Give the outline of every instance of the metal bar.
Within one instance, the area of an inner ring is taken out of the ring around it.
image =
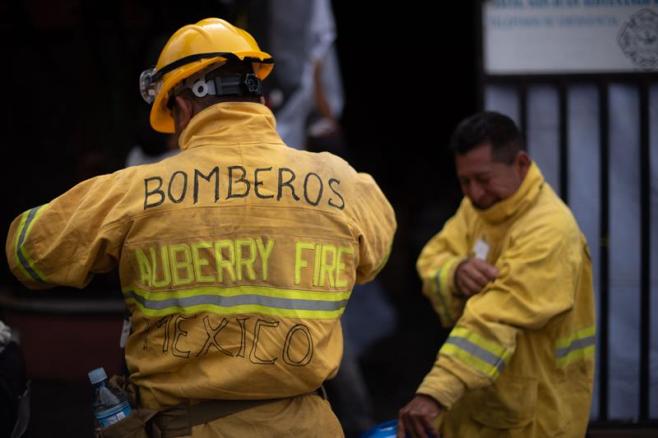
[[[588,429],[590,432],[595,431],[608,432],[600,436],[608,438],[621,436],[644,437],[648,437],[649,429],[653,430],[658,427],[658,420],[652,420],[645,421],[627,420],[616,420],[600,421],[596,420],[589,423]],[[621,435],[622,431],[628,431],[639,430],[639,432],[645,432],[641,435],[638,434],[634,435],[630,432],[625,435]],[[610,429],[614,429],[617,435],[612,435]]]
[[[658,73],[654,72],[634,72],[632,73],[610,73],[598,74],[594,73],[580,74],[521,74],[495,75],[483,73],[485,81],[489,83],[517,83],[521,82],[536,83],[554,82],[559,80],[563,80],[572,83],[583,83],[581,82],[595,83],[601,80],[608,82],[627,82],[636,83],[640,80],[658,80]]]
[[[13,294],[6,288],[0,288],[0,307],[9,312],[42,313],[45,314],[66,314],[70,315],[83,314],[99,314],[103,313],[112,314],[122,314],[125,310],[125,303],[120,293],[116,293],[114,297],[87,299],[72,298],[61,296],[46,298],[34,298],[30,296],[17,296]]]
[[[640,128],[640,198],[641,210],[640,215],[641,269],[640,276],[640,377],[639,387],[640,393],[640,413],[639,418],[643,421],[649,419],[650,360],[650,295],[650,256],[651,228],[650,215],[651,211],[650,196],[651,183],[650,178],[651,169],[650,164],[650,153],[649,96],[649,86],[645,79],[640,84]]]
[[[483,42],[484,34],[483,13],[484,1],[479,1],[476,7],[475,14],[475,23],[474,27],[476,34],[475,42],[476,48],[476,62],[478,78],[478,85],[479,83],[477,98],[477,107],[480,111],[485,109],[485,97],[487,84],[485,80],[484,65],[484,40]]]
[[[568,204],[569,194],[568,190],[569,179],[568,132],[569,127],[568,124],[568,101],[567,97],[568,93],[566,85],[564,81],[560,81],[558,86],[559,112],[559,164],[560,168],[559,173],[559,189],[561,197],[564,202]]]
[[[609,246],[609,116],[608,81],[600,81],[598,85],[599,103],[599,130],[600,152],[600,258],[599,285],[600,290],[599,299],[599,341],[599,420],[607,421],[609,404],[608,389],[609,378],[608,355],[609,309],[609,256],[608,252]]]
[[[527,148],[527,137],[528,139],[527,130],[527,85],[522,81],[518,83],[518,96],[519,118],[519,125],[523,138],[524,143]]]

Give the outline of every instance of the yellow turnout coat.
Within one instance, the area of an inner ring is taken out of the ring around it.
[[[328,153],[311,153],[288,148],[276,133],[274,116],[263,104],[227,101],[205,109],[194,117],[178,139],[182,152],[158,163],[132,167],[84,181],[51,202],[23,213],[11,224],[6,249],[11,269],[26,285],[35,288],[62,285],[83,288],[96,273],[109,271],[118,265],[123,295],[132,316],[132,331],[127,341],[126,358],[132,381],[139,386],[142,406],[155,409],[206,399],[267,399],[295,396],[311,392],[337,373],[343,342],[340,319],[355,283],[371,281],[386,262],[396,226],[393,210],[371,176],[357,172],[343,160]],[[261,407],[223,419],[222,435],[211,425],[203,426],[210,436],[313,436],[340,436],[342,432],[326,402],[318,397],[309,396]]]
[[[416,266],[423,281],[423,291],[431,301],[443,324],[453,328],[440,350],[435,364],[417,391],[432,396],[448,409],[442,418],[441,435],[446,438],[495,437],[566,437],[581,438],[585,435],[592,393],[594,362],[595,327],[591,264],[586,242],[568,208],[545,181],[538,167],[533,163],[519,190],[512,196],[484,211],[477,211],[466,197],[456,213],[422,251]],[[499,277],[467,301],[457,293],[453,280],[455,269],[465,258],[477,254],[499,269]]]

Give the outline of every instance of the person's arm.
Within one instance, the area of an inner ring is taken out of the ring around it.
[[[114,267],[119,257],[120,247],[127,225],[113,209],[123,195],[122,190],[112,190],[117,185],[111,181],[116,178],[116,174],[100,176],[84,181],[49,203],[30,209],[17,217],[10,226],[6,243],[6,253],[10,268],[16,277],[29,288],[42,289],[59,285],[81,288],[90,282],[94,273],[108,272]]]
[[[361,284],[366,283],[374,279],[387,262],[392,247],[394,235],[397,227],[394,211],[390,204],[371,176],[365,173],[358,173],[356,177],[353,205],[346,207],[350,209],[358,232],[359,248],[356,283]]]
[[[512,244],[498,260],[499,277],[487,286],[483,292],[470,298],[460,319],[439,352],[437,361],[416,392],[430,396],[448,409],[461,397],[464,391],[487,386],[493,383],[515,352],[517,337],[525,331],[541,329],[556,316],[568,311],[573,307],[575,290],[581,265],[583,261],[581,243],[577,229],[567,226],[561,226],[554,218],[525,228],[512,236]]]
[[[314,62],[313,70],[314,96],[315,107],[321,116],[332,123],[334,129],[337,129],[337,122],[331,109],[322,81],[323,69],[324,63],[321,59]]]
[[[469,252],[468,241],[468,229],[466,221],[464,204],[462,204],[454,216],[448,220],[442,230],[431,239],[422,250],[417,262],[417,270],[423,284],[423,293],[430,300],[442,323],[446,327],[453,326],[461,314],[465,301],[465,297],[458,293],[454,279],[456,270],[462,262],[466,260]]]

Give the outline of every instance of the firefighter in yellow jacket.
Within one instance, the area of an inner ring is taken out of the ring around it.
[[[371,281],[386,262],[396,226],[393,210],[373,179],[332,154],[301,152],[285,145],[275,131],[275,119],[261,99],[261,81],[271,72],[273,61],[248,33],[221,19],[211,18],[180,28],[167,42],[154,69],[145,71],[140,78],[143,98],[152,104],[150,123],[156,131],[176,134],[181,152],[158,163],[132,167],[84,181],[51,202],[23,213],[11,224],[6,249],[12,272],[29,287],[42,288],[54,285],[85,287],[93,275],[118,266],[123,295],[132,317],[132,330],[125,346],[130,379],[138,388],[141,407],[166,411],[168,417],[183,417],[183,430],[168,430],[166,422],[156,422],[166,436],[277,437],[336,437],[344,434],[328,403],[315,391],[336,373],[343,352],[340,319],[355,283]],[[207,400],[229,400],[225,406]]]
[[[483,112],[466,119],[456,129],[451,142],[455,155],[457,175],[465,197],[456,213],[422,250],[416,266],[423,281],[423,292],[430,300],[444,326],[453,328],[439,352],[436,362],[419,387],[416,396],[400,411],[398,436],[436,436],[437,428],[443,438],[561,437],[581,438],[586,434],[593,386],[595,327],[591,264],[586,241],[569,209],[557,196],[524,150],[521,134],[512,120],[497,112]]]

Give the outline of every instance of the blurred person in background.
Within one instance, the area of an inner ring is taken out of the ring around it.
[[[595,324],[591,263],[587,243],[572,213],[544,179],[540,170],[526,152],[521,133],[510,117],[494,112],[480,112],[462,121],[455,130],[451,142],[457,173],[464,197],[456,213],[422,250],[417,265],[423,288],[444,326],[453,328],[438,354],[438,358],[418,389],[415,397],[400,410],[398,436],[431,437],[439,430],[442,437],[523,438],[557,436],[580,438],[586,434],[593,388]]]

